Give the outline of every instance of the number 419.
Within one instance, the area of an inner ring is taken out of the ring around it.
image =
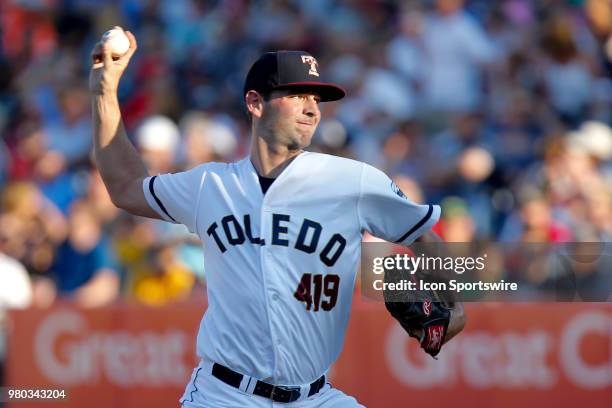
[[[302,277],[294,294],[294,296],[298,301],[306,303],[306,310],[312,309],[316,312],[320,308],[324,311],[330,311],[335,305],[337,300],[339,287],[340,276],[331,274],[326,275],[305,273]],[[322,294],[329,299],[321,301]]]

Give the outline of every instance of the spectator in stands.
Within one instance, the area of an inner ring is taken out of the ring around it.
[[[161,174],[176,171],[176,162],[180,140],[180,134],[178,126],[169,118],[161,115],[155,115],[144,120],[137,130],[136,135],[137,144],[141,152],[143,158],[151,174]]]
[[[185,300],[189,298],[196,282],[195,275],[183,261],[177,256],[176,246],[167,244],[154,248],[146,262],[141,264],[137,268],[133,270],[132,279],[130,290],[138,301],[151,306],[158,306],[174,301]]]
[[[66,220],[56,207],[44,197],[34,184],[25,182],[11,183],[3,190],[0,217],[0,238],[3,242],[3,251],[8,255],[20,261],[26,268],[33,278],[34,292],[33,303],[39,306],[48,306],[55,297],[49,276],[48,271],[54,259],[56,246],[64,240],[67,232]]]
[[[392,174],[402,174],[413,178],[419,183],[426,181],[426,172],[429,167],[427,162],[428,148],[423,130],[419,122],[415,120],[401,122],[396,130],[387,137],[382,144],[381,152],[382,154],[379,160],[378,166],[383,169]]]
[[[612,300],[612,281],[609,276],[612,265],[612,256],[608,242],[599,242],[597,231],[593,228],[582,227],[577,233],[575,242],[556,248],[548,266],[549,272],[549,277],[545,285],[556,294],[557,299],[567,301],[578,300],[603,302]]]
[[[95,213],[84,201],[77,201],[72,206],[69,213],[69,224],[68,235],[65,241],[58,247],[55,259],[50,269],[60,297],[74,300],[82,307],[99,307],[113,302],[119,296],[120,280],[112,246],[107,235],[101,229],[100,222]]]
[[[575,42],[569,15],[559,13],[552,16],[544,25],[542,40],[542,47],[547,57],[544,64],[543,76],[545,86],[552,106],[567,125],[576,126],[585,118],[594,96],[594,80],[588,59],[578,53]]]
[[[65,160],[67,168],[71,168],[77,165],[83,164],[88,161],[91,147],[91,141],[89,135],[91,131],[89,108],[87,101],[87,90],[79,83],[67,85],[58,91],[58,105],[60,109],[60,117],[55,121],[45,124],[44,131],[46,138],[47,148],[59,155]]]
[[[442,202],[443,216],[439,223],[438,227],[442,238],[447,242],[460,243],[468,243],[474,241],[475,237],[476,227],[474,220],[470,214],[469,209],[465,201],[458,197],[448,197]]]
[[[64,154],[60,151],[50,149],[48,145],[49,141],[44,128],[34,121],[26,121],[17,129],[15,147],[13,151],[11,169],[12,176],[16,179],[25,179],[35,181],[38,187],[48,200],[65,213],[77,194],[75,187],[76,174],[68,168],[68,163]]]
[[[593,226],[597,231],[595,239],[596,241],[607,242],[612,242],[612,187],[609,186],[603,190],[593,191],[589,196],[587,202],[587,214],[588,220],[585,220],[588,224]]]
[[[585,12],[587,16],[594,35],[599,43],[598,51],[600,57],[603,61],[608,78],[612,79],[612,8],[607,0],[587,0],[585,3]]]
[[[229,161],[235,158],[238,142],[234,130],[226,123],[197,111],[192,111],[184,115],[180,122],[181,132],[183,137],[182,142],[182,148],[184,156],[184,169],[190,169],[202,163],[213,161]]]
[[[429,109],[436,111],[465,112],[473,111],[479,108],[483,97],[482,91],[483,69],[489,64],[502,61],[496,61],[497,56],[491,40],[483,29],[480,23],[464,10],[464,0],[436,0],[436,10],[427,15],[421,34],[421,39],[426,59],[423,63],[427,68],[424,74],[424,101]]]
[[[571,240],[572,236],[570,228],[568,226],[553,218],[553,213],[550,204],[542,193],[533,186],[525,186],[520,196],[520,207],[507,221],[502,231],[501,238],[503,241],[541,243],[552,243],[567,242]]]

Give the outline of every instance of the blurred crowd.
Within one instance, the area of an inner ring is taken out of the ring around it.
[[[247,155],[250,131],[240,91],[246,71],[261,52],[276,49],[305,49],[317,57],[323,74],[346,89],[349,97],[338,103],[321,104],[323,119],[310,149],[362,160],[386,171],[413,201],[442,204],[444,214],[436,229],[446,241],[553,242],[612,241],[612,69],[605,51],[612,29],[612,10],[608,0],[431,0],[418,2],[363,0],[256,1],[150,0],[76,0],[19,1],[0,2],[0,268],[0,316],[5,307],[47,306],[60,299],[69,299],[85,307],[101,306],[119,299],[157,305],[201,295],[206,279],[198,238],[181,226],[129,216],[112,205],[91,158],[92,130],[87,80],[91,50],[104,31],[117,24],[135,33],[139,48],[120,84],[120,98],[125,126],[152,174],[180,171],[208,161],[232,161]]]

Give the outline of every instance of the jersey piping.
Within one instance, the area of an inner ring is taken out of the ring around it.
[[[154,182],[157,177],[158,176],[154,176],[150,179],[149,184],[149,190],[154,199],[160,208],[170,219],[176,223],[178,222],[170,215],[161,201],[157,196],[155,193],[154,188]]]
[[[405,240],[422,226],[430,219],[433,212],[433,207],[430,203],[428,206],[428,210],[425,216],[415,225],[399,239],[395,241],[395,243],[399,243],[404,241]]]

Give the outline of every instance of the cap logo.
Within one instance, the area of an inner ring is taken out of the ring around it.
[[[309,65],[310,67],[309,71],[309,75],[313,75],[319,77],[319,74],[317,70],[318,64],[318,63],[314,57],[307,55],[302,55],[301,58],[303,63]]]

